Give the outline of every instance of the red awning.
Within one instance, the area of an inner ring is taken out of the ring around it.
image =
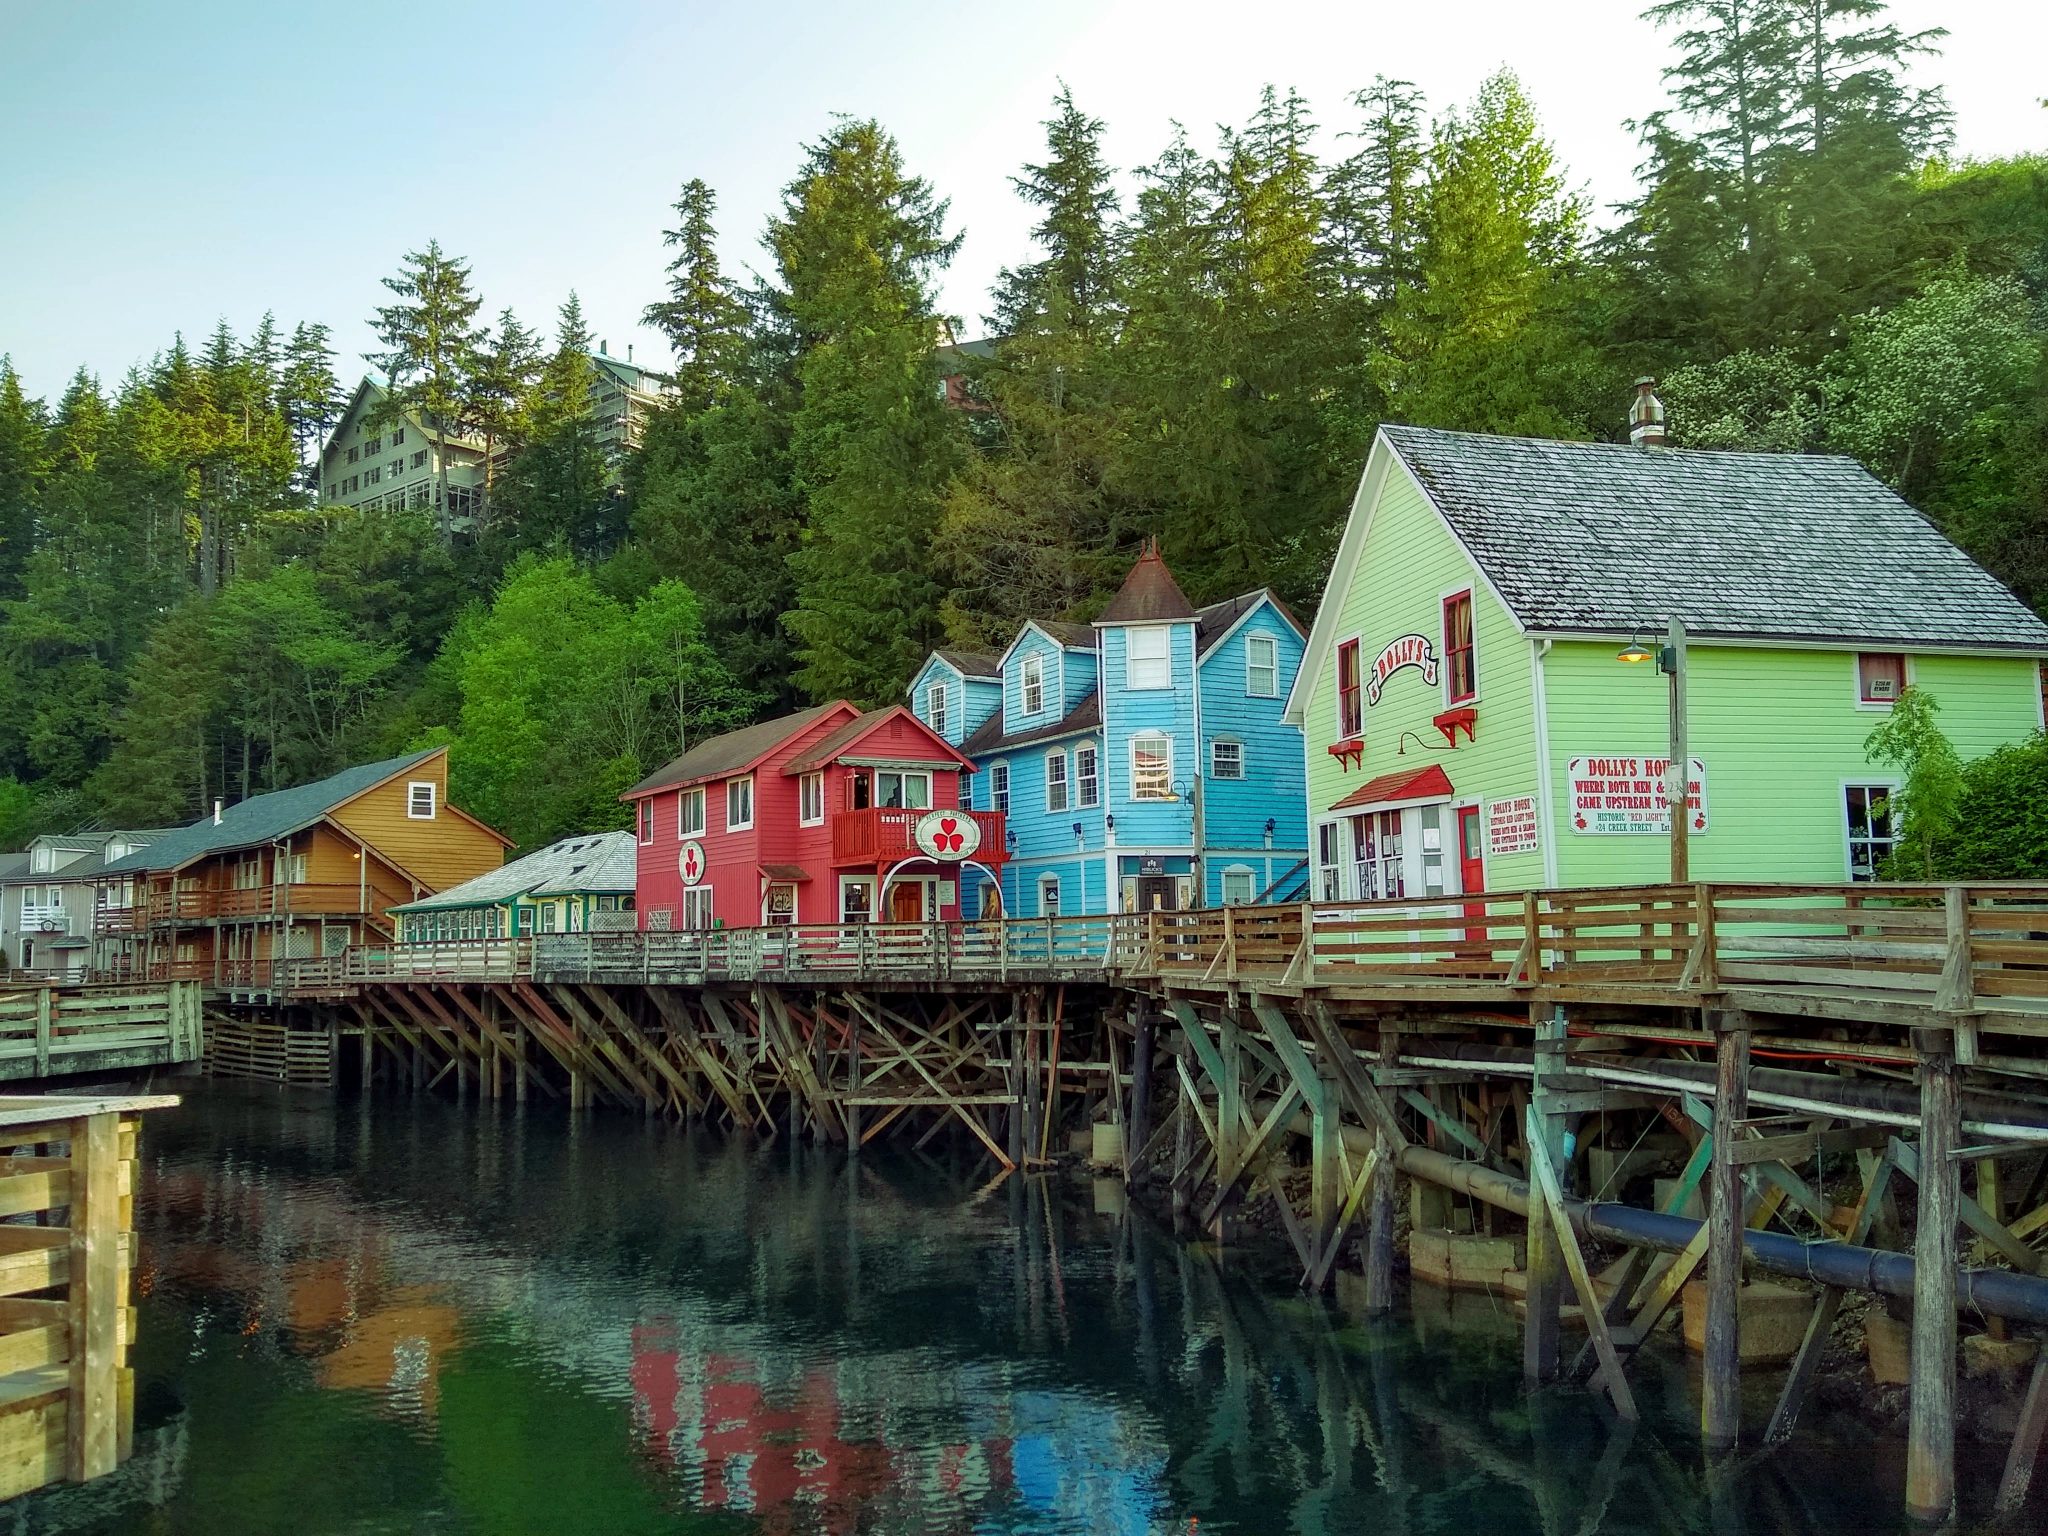
[[[1424,768],[1399,770],[1377,776],[1343,797],[1330,808],[1334,811],[1356,807],[1452,797],[1454,789],[1442,766],[1433,764]]]
[[[772,883],[798,883],[808,881],[811,877],[805,866],[794,864],[765,864],[760,867],[760,873],[763,878]]]

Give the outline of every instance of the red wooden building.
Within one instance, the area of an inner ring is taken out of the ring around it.
[[[995,812],[960,812],[961,776],[972,769],[965,757],[901,705],[863,713],[843,700],[744,727],[697,744],[621,796],[635,807],[638,865],[636,900],[644,929],[673,929],[883,920],[901,922],[956,920],[965,897],[974,916],[1005,854],[1004,817]]]

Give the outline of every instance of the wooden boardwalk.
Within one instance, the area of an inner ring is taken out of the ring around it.
[[[45,983],[15,988],[0,981],[0,1081],[40,1080],[94,1073],[156,1068],[199,1060],[202,1048],[201,989],[197,982],[169,982],[139,986],[59,986]]]

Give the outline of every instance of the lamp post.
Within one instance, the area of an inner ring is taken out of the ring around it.
[[[1669,737],[1665,784],[1670,836],[1670,880],[1675,885],[1689,882],[1690,769],[1686,704],[1686,632],[1682,621],[1674,615],[1668,623],[1664,645],[1654,652],[1633,636],[1616,659],[1632,664],[1655,659],[1659,671],[1669,678]]]

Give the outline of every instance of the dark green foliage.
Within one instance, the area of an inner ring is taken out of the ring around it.
[[[1954,820],[1939,843],[1938,868],[1942,879],[2008,881],[2048,879],[2048,737],[2038,735],[2027,742],[2005,746],[1964,767]]]

